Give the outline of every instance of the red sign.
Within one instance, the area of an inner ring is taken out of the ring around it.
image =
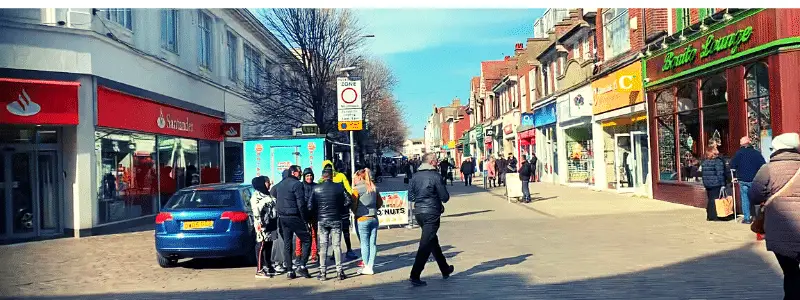
[[[75,82],[32,80],[0,78],[0,123],[5,124],[66,125],[75,125],[79,124],[78,95],[78,89],[81,83]]]
[[[153,102],[146,99],[130,95],[104,87],[98,87],[98,126],[124,129],[191,138],[221,141],[225,137],[221,134],[220,129],[223,123],[221,119],[216,118]]]
[[[241,135],[241,124],[239,123],[223,123],[221,126],[221,134],[226,137],[240,137]]]
[[[508,135],[513,133],[513,129],[512,124],[508,124],[502,129],[504,130],[504,134]]]

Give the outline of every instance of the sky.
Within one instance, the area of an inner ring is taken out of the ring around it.
[[[428,117],[433,111],[433,105],[442,106],[449,105],[454,97],[459,97],[463,106],[468,103],[470,78],[480,75],[480,61],[501,60],[507,55],[513,55],[515,43],[523,43],[533,35],[533,22],[544,13],[543,9],[359,9],[356,12],[365,34],[373,34],[377,37],[368,40],[363,50],[369,54],[382,58],[393,71],[399,82],[394,91],[394,95],[404,109],[406,123],[409,127],[409,138],[420,138],[424,136],[424,127]]]

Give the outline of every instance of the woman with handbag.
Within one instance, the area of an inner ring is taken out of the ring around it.
[[[761,204],[758,216],[750,226],[754,232],[765,235],[767,249],[775,254],[784,274],[784,285],[785,299],[800,299],[800,200],[797,196],[800,192],[800,150],[800,136],[796,133],[785,133],[774,138],[772,142],[773,152],[767,165],[762,166],[755,176],[749,195],[753,204]]]
[[[718,150],[714,147],[711,147],[706,150],[705,154],[706,158],[701,165],[702,181],[707,193],[707,205],[706,209],[707,215],[707,221],[718,221],[716,206],[716,201],[720,196],[725,188],[727,179],[725,168],[725,163],[719,156]]]

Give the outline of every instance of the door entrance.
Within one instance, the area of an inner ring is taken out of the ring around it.
[[[0,152],[0,198],[2,202],[0,216],[2,223],[0,227],[0,236],[4,239],[28,238],[50,233],[60,232],[60,220],[61,200],[59,194],[57,171],[57,153],[53,151],[34,151],[25,146],[10,147],[4,146]]]
[[[615,135],[615,159],[616,187],[619,192],[634,192],[638,194],[646,194],[646,183],[649,173],[649,150],[647,134],[639,131]]]

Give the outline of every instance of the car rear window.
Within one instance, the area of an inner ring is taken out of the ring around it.
[[[176,194],[169,200],[165,206],[165,209],[182,209],[205,208],[221,208],[232,207],[236,205],[237,193],[236,191],[228,190],[196,190],[190,191],[180,192]]]

